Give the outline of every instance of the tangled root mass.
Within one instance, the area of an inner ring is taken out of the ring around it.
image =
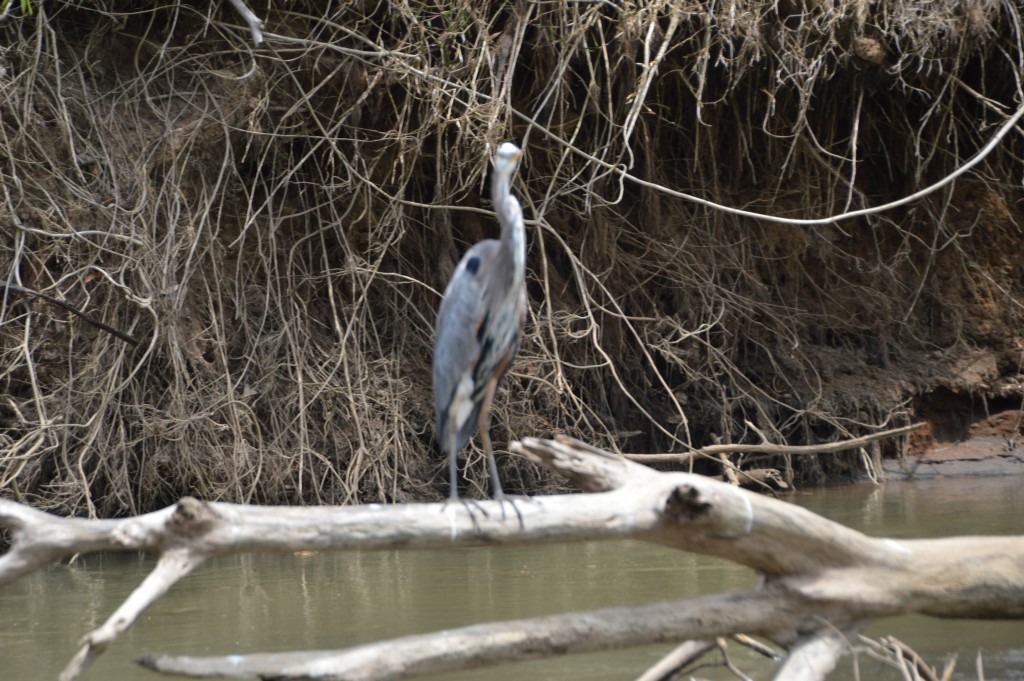
[[[496,402],[494,440],[561,431],[620,452],[683,451],[715,441],[805,444],[860,434],[915,419],[916,399],[938,388],[1020,403],[1024,271],[1019,128],[971,172],[927,197],[890,211],[814,227],[751,219],[681,198],[679,192],[760,213],[796,218],[822,217],[897,200],[947,176],[978,152],[1021,103],[1021,12],[1014,3],[832,0],[765,3],[646,0],[639,2],[292,2],[263,7],[267,44],[258,48],[228,3],[100,1],[39,4],[35,15],[6,19],[0,56],[0,268],[5,279],[68,301],[144,341],[134,349],[43,300],[7,295],[0,308],[0,493],[64,512],[112,515],[149,510],[182,496],[267,503],[330,503],[441,498],[446,483],[433,435],[429,369],[432,328],[439,295],[466,245],[497,233],[486,196],[488,155],[505,138],[523,142],[528,153],[515,188],[528,216],[530,317],[520,357]],[[528,464],[505,457],[503,476],[512,492],[554,487]],[[822,480],[847,473],[850,464],[838,459],[800,461],[796,476]],[[487,484],[478,452],[470,452],[466,475],[472,486]]]

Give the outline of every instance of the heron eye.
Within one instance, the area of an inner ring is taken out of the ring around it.
[[[475,275],[478,271],[480,264],[480,260],[477,256],[473,256],[467,260],[466,265],[466,270]]]

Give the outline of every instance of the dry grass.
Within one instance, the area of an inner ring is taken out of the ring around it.
[[[63,511],[107,515],[142,511],[186,495],[256,502],[343,502],[435,498],[443,477],[430,423],[429,356],[437,296],[467,244],[496,232],[485,197],[487,157],[502,139],[523,140],[528,154],[516,189],[532,222],[528,261],[532,312],[523,351],[497,407],[494,439],[562,431],[615,450],[658,451],[727,442],[809,442],[907,422],[914,394],[947,380],[943,372],[967,347],[991,347],[1005,375],[1019,371],[1022,320],[1021,137],[1017,132],[965,179],[905,208],[819,228],[749,220],[680,199],[659,186],[775,216],[820,217],[900,198],[950,173],[979,149],[1021,100],[1020,10],[1010,2],[910,2],[514,2],[288,3],[253,7],[266,23],[269,47],[257,49],[226,3],[138,5],[111,1],[40,6],[33,18],[6,20],[0,63],[1,276],[64,298],[147,341],[136,351],[41,302],[7,298],[0,312],[0,493]],[[546,484],[530,466],[504,458],[509,489],[534,491]],[[466,476],[483,485],[486,472],[473,455]],[[651,184],[626,182],[609,164]]]

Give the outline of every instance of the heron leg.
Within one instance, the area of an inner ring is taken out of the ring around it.
[[[458,428],[454,415],[458,413],[458,402],[463,398],[457,394],[449,414],[449,421],[447,429],[447,436],[445,446],[449,455],[449,472],[450,492],[448,500],[442,506],[443,511],[449,503],[460,502],[465,508],[476,531],[480,530],[479,522],[474,511],[474,507],[486,516],[486,512],[474,501],[461,498],[458,492],[457,481],[458,459],[457,434]]]
[[[457,487],[457,452],[453,446],[449,451],[449,461],[450,494],[448,499],[442,506],[442,512],[446,509],[449,503],[460,503],[466,510],[476,531],[479,532],[481,528],[476,513],[478,511],[487,517],[486,511],[479,506],[475,500],[463,498],[458,494]]]
[[[502,511],[502,519],[505,520],[505,512],[504,503],[508,503],[516,513],[521,528],[525,528],[523,515],[512,499],[504,494],[500,480],[489,434],[490,422],[490,411],[493,398],[501,372],[499,371],[488,381],[481,406],[478,423],[480,437],[487,456],[491,479],[493,498],[498,501]]]
[[[481,440],[488,459],[492,488],[492,496],[497,500],[502,500],[504,495],[498,474],[496,463],[489,435],[490,421],[490,411],[494,394],[497,386],[497,378],[500,374],[496,372],[487,382],[484,392],[478,419],[478,427]]]
[[[449,501],[455,501],[459,499],[457,484],[457,452],[455,446],[454,437],[451,437],[448,445],[449,461],[449,472],[450,490]]]
[[[482,416],[480,428],[480,437],[487,455],[492,487],[492,495],[494,499],[501,500],[505,498],[498,473],[495,459],[489,435],[489,418]]]

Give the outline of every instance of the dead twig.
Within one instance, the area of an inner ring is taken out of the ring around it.
[[[868,646],[866,650],[868,655],[899,670],[907,681],[949,681],[955,668],[956,655],[952,656],[947,662],[941,674],[923,660],[918,653],[901,641],[893,637],[882,637],[876,640],[861,636],[860,641]]]
[[[94,326],[134,346],[138,346],[141,342],[132,336],[101,321],[89,314],[80,310],[67,302],[49,295],[6,281],[0,280],[0,287],[7,290],[36,297],[58,306],[74,314]]]

